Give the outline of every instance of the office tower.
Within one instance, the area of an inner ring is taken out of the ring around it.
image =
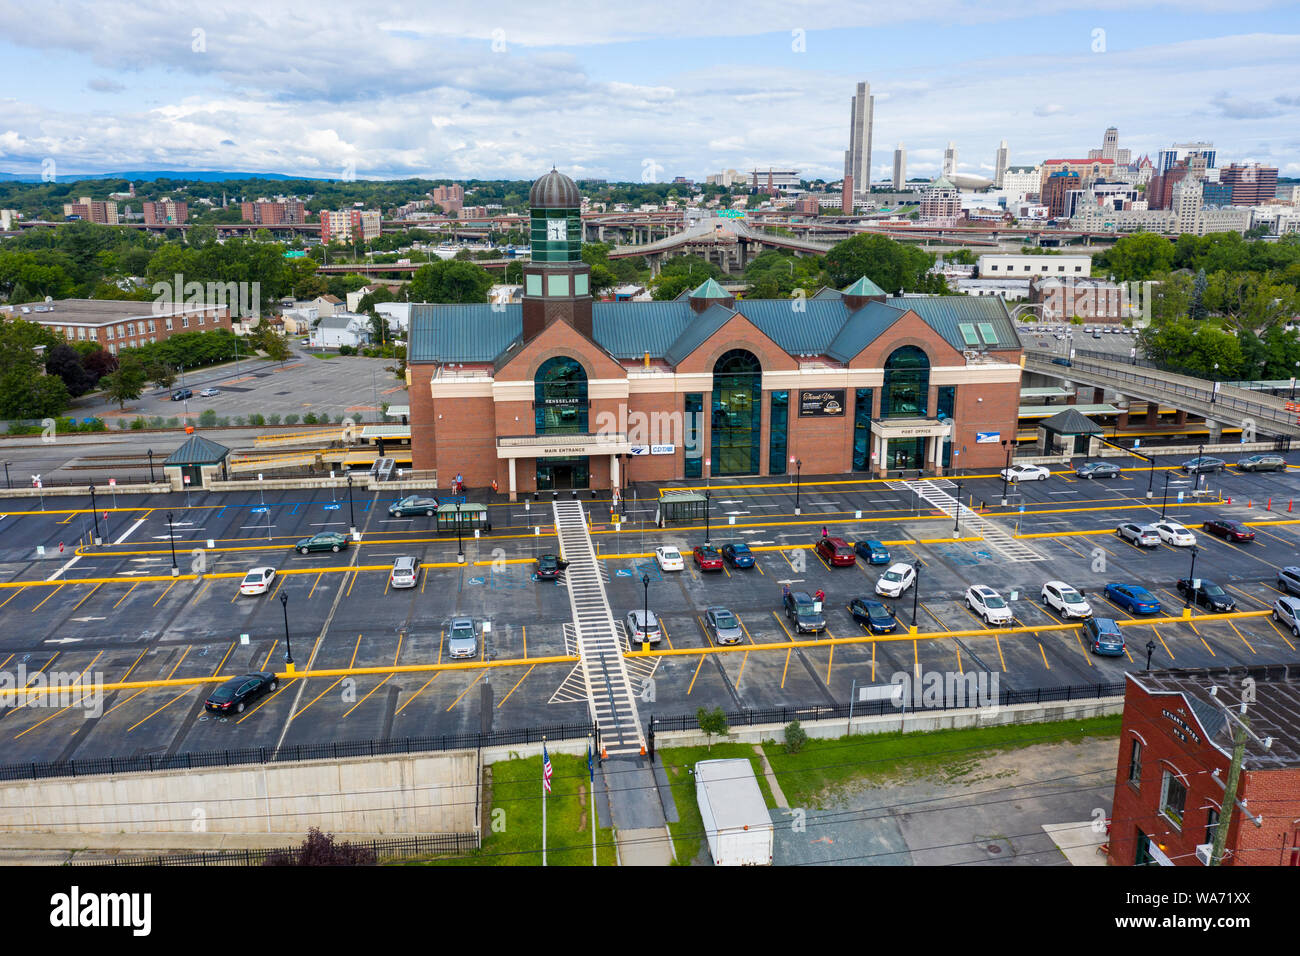
[[[900,141],[894,153],[892,185],[894,190],[898,191],[905,188],[906,180],[906,150],[903,143]]]
[[[994,183],[996,188],[1002,188],[1004,183],[1004,175],[1009,163],[1009,151],[1007,142],[1004,138],[1000,144],[995,157]]]
[[[949,178],[955,176],[957,172],[957,149],[954,141],[949,141],[948,145],[945,151],[944,156],[942,173],[943,177]]]
[[[862,196],[870,193],[870,170],[874,98],[870,93],[870,83],[859,82],[851,102],[850,146],[845,155],[845,176],[851,176],[854,184],[855,195]]]

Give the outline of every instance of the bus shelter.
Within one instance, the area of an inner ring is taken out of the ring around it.
[[[459,528],[462,532],[476,530],[491,531],[487,507],[480,504],[466,503],[464,504],[443,504],[438,507],[436,518],[438,532],[455,532]]]

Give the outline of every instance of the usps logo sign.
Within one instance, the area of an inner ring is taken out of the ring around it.
[[[1000,432],[977,432],[976,437],[976,444],[984,443],[995,444],[1000,442]]]

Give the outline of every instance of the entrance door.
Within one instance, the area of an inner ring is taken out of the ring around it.
[[[590,479],[588,458],[570,459],[539,459],[537,466],[537,490],[557,490],[584,489],[588,488]]]
[[[888,470],[922,470],[925,466],[925,453],[926,439],[922,438],[890,439],[887,444],[887,457],[886,466]]]

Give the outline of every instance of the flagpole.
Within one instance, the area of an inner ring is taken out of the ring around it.
[[[547,864],[547,854],[546,850],[547,834],[546,801],[546,792],[547,788],[546,784],[545,771],[546,756],[545,737],[543,737],[544,755],[542,789],[542,865],[544,868]]]
[[[594,784],[594,772],[593,755],[591,735],[589,735],[588,758],[589,780],[589,797],[591,817],[592,841],[592,865],[597,867],[596,824],[596,818]]]

